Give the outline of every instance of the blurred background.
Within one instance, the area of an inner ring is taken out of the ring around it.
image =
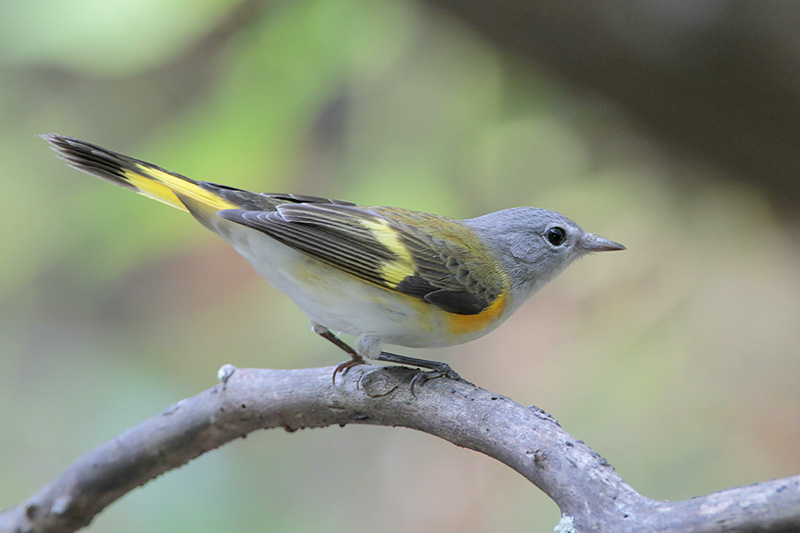
[[[193,177],[258,191],[303,193],[468,217],[519,204],[560,210],[583,227],[628,245],[628,251],[585,258],[538,294],[500,329],[473,343],[449,349],[400,352],[448,362],[465,378],[526,405],[535,403],[608,460],[628,483],[648,497],[673,500],[798,473],[800,440],[800,288],[797,225],[800,202],[800,4],[725,1],[621,2],[432,0],[427,1],[73,0],[69,2],[0,0],[0,181],[7,201],[0,213],[0,481],[0,508],[17,505],[83,453],[181,399],[214,385],[219,366],[285,368],[334,365],[343,355],[310,332],[306,320],[287,298],[264,284],[225,243],[184,214],[69,169],[34,134],[54,132],[81,138]],[[90,532],[186,531],[550,531],[560,517],[556,506],[523,478],[484,456],[409,430],[353,426],[296,432],[264,431],[215,451],[127,495],[96,518]]]

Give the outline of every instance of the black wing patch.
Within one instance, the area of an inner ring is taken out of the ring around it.
[[[442,289],[428,293],[424,296],[424,300],[448,312],[464,315],[478,314],[488,307],[486,301],[480,299],[476,295],[466,291],[455,291]]]

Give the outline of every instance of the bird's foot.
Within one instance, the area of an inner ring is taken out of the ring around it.
[[[343,362],[338,365],[334,371],[332,377],[332,382],[335,387],[335,381],[337,374],[342,373],[340,374],[345,375],[349,370],[351,368],[358,365],[367,364],[365,360],[360,356],[353,352],[351,355],[351,359]]]
[[[445,378],[457,381],[465,381],[454,371],[446,363],[442,363],[439,368],[427,371],[419,371],[412,379],[410,385],[410,392],[415,396],[415,387],[417,384],[422,385],[430,380],[440,378]]]
[[[415,388],[417,384],[422,385],[428,381],[439,378],[445,378],[457,381],[464,381],[448,364],[440,362],[414,358],[382,351],[376,358],[378,360],[429,369],[426,371],[419,371],[412,379],[410,385],[410,392],[415,396]]]

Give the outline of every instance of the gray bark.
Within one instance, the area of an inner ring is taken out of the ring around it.
[[[406,368],[358,366],[331,383],[333,368],[286,370],[237,369],[226,382],[178,403],[86,454],[25,502],[0,514],[0,531],[40,532],[77,530],[88,524],[99,512],[132,489],[211,450],[258,429],[283,428],[288,431],[333,425],[366,424],[414,428],[495,458],[526,477],[559,505],[563,515],[561,530],[631,532],[795,531],[800,530],[800,475],[677,502],[656,501],[642,496],[622,480],[605,460],[559,426],[553,418],[534,406],[527,407],[468,383],[442,379],[427,382],[411,393],[409,385],[415,371]]]

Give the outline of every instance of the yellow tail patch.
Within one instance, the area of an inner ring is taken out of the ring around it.
[[[188,211],[180,197],[191,199],[216,210],[234,208],[238,208],[238,206],[203,188],[196,183],[161,170],[137,163],[136,167],[138,171],[124,169],[124,179],[137,188],[139,193],[181,210]]]

